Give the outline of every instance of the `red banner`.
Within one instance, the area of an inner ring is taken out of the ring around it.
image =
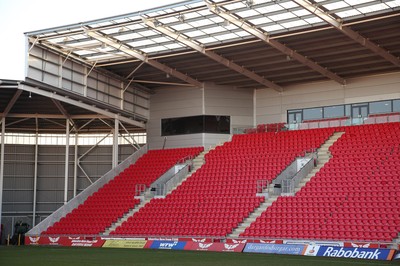
[[[265,239],[262,239],[258,240],[251,241],[254,243],[260,243],[275,244],[283,244],[283,240],[271,240]]]
[[[234,244],[230,243],[210,242],[194,242],[190,242],[189,241],[185,247],[185,250],[206,251],[225,252],[242,252],[245,246],[245,244]]]
[[[196,238],[192,237],[194,238],[179,238],[179,241],[194,242],[198,242],[202,243],[209,242],[207,243],[214,242],[220,242],[220,239],[204,238]]]
[[[254,240],[244,239],[226,239],[226,243],[239,244],[245,244],[249,242],[251,242]]]
[[[361,248],[380,248],[380,246],[378,244],[374,243],[358,242],[344,242],[344,247]]]
[[[100,247],[104,244],[105,240],[104,240],[99,237],[76,237],[56,236],[52,237],[48,236],[42,236],[34,237],[26,236],[25,239],[25,245],[42,245],[65,246],[70,246],[93,247]]]

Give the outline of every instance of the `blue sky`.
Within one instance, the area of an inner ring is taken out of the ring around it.
[[[0,79],[23,79],[25,75],[24,67],[25,63],[25,43],[24,32],[26,32],[70,24],[122,14],[148,9],[182,1],[183,0],[114,0],[110,1],[94,0],[71,0],[65,1],[43,0],[0,0],[0,34],[1,38],[0,45]]]

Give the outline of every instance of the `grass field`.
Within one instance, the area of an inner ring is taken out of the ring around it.
[[[249,266],[256,265],[285,266],[294,265],[309,266],[313,265],[318,266],[340,265],[344,266],[361,265],[400,265],[400,261],[375,261],[352,259],[344,259],[313,257],[278,255],[231,253],[185,251],[153,250],[117,249],[59,247],[38,247],[30,246],[14,247],[0,246],[0,265],[27,265],[31,266],[38,265],[50,265],[54,266],[71,265],[144,265],[149,266],[158,265],[162,266],[177,265],[199,265],[203,266],[212,265],[226,265],[233,266],[242,265]]]

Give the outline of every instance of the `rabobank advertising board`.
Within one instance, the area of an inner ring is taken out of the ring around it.
[[[303,255],[307,247],[306,245],[300,244],[275,244],[253,243],[247,243],[243,252],[248,253],[257,253],[278,254],[299,255]]]
[[[331,257],[342,258],[356,258],[360,259],[381,260],[391,260],[393,257],[395,251],[390,249],[386,249],[364,248],[351,248],[341,247],[323,246],[319,246],[315,256]]]

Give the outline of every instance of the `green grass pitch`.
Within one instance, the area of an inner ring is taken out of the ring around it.
[[[162,266],[177,265],[193,266],[198,265],[204,266],[211,265],[223,265],[234,266],[243,265],[247,266],[258,265],[281,266],[297,265],[304,266],[331,266],[338,265],[342,266],[363,265],[400,265],[400,261],[374,261],[354,259],[345,259],[314,257],[279,255],[232,253],[205,252],[191,251],[153,250],[120,249],[100,248],[65,247],[23,246],[19,247],[11,246],[0,246],[0,265],[25,265],[33,266],[36,265],[50,265],[54,266],[71,265],[141,265],[152,266],[158,265]]]

